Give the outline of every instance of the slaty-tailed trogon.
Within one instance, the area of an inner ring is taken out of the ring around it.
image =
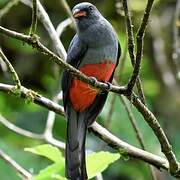
[[[67,63],[78,69],[88,76],[95,77],[98,81],[107,82],[112,82],[114,71],[117,65],[120,54],[120,46],[115,31],[109,22],[105,19],[94,5],[85,2],[77,5],[73,8],[72,12],[76,22],[78,30],[71,43],[68,50]],[[64,107],[68,122],[67,127],[66,154],[66,175],[68,179],[75,180],[83,180],[87,179],[85,159],[85,141],[87,128],[93,123],[98,115],[101,111],[106,100],[108,92],[104,91],[98,90],[72,76],[67,70],[63,74],[62,81],[63,99]]]

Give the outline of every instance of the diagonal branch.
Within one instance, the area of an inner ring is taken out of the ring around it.
[[[85,75],[80,71],[63,61],[63,59],[62,59],[47,48],[42,44],[36,36],[29,36],[18,33],[14,31],[9,30],[1,26],[0,27],[0,33],[4,34],[8,36],[22,41],[25,42],[38,50],[42,53],[43,53],[50,57],[51,59],[52,60],[63,68],[68,71],[82,81],[87,83],[96,88],[107,91],[110,91],[121,94],[126,94],[127,92],[127,90],[125,86],[115,86],[109,83],[104,83],[96,81],[92,78],[88,77]]]
[[[40,140],[44,140],[42,141],[48,142],[48,143],[58,147],[59,148],[63,150],[65,149],[65,144],[62,142],[53,138],[54,137],[45,136],[45,134],[40,134],[34,133],[30,131],[25,130],[17,126],[10,122],[6,119],[0,114],[0,123],[5,126],[5,127],[18,134],[26,137],[35,139]]]
[[[162,169],[168,170],[169,169],[168,162],[165,158],[160,157],[151,153],[149,153],[140,149],[130,145],[121,140],[113,135],[108,131],[97,123],[94,123],[91,128],[94,133],[109,145],[114,148],[120,151],[120,152],[130,156],[131,157],[135,158],[140,159],[159,168],[164,168]],[[64,112],[63,107],[57,104],[46,98],[34,93],[34,100],[33,102],[42,106],[59,114],[64,116]],[[0,91],[4,92],[9,94],[9,93],[13,94],[13,92],[12,91],[15,86],[8,85],[0,83]],[[22,94],[21,98],[26,98],[30,91],[32,94],[32,90],[29,90],[21,86],[21,94]]]
[[[41,105],[41,106],[53,111],[56,112],[56,113],[64,116],[64,108],[61,106],[44,97],[40,95],[39,95],[33,91],[26,88],[22,86],[21,87],[20,91],[21,97],[22,98],[27,98],[31,93],[33,96],[33,102],[36,104]],[[0,83],[0,91],[8,93],[12,93],[13,95],[13,89],[17,87],[15,86],[9,85]]]
[[[101,139],[107,143],[107,144],[113,148],[118,150],[122,155],[127,155],[134,158],[140,159],[159,168],[161,167],[162,168],[167,170],[169,168],[168,163],[168,161],[163,158],[160,157],[152,154],[148,152],[135,147],[130,145],[118,138],[112,134],[106,129],[101,126],[97,123],[95,121],[91,127],[93,132],[96,135]]]
[[[180,165],[177,160],[175,155],[172,150],[172,148],[164,132],[156,118],[152,112],[139,100],[137,96],[133,93],[131,99],[132,104],[135,106],[144,118],[150,127],[151,127],[159,141],[161,145],[161,150],[165,155],[169,162],[170,166],[170,171],[172,175],[176,174],[180,176],[180,172],[179,169]]]
[[[13,168],[22,178],[26,180],[30,180],[32,177],[32,176],[28,171],[23,168],[9,156],[4,152],[0,149],[0,158],[4,160],[10,165],[12,166],[10,167],[14,167]]]
[[[62,34],[67,27],[72,24],[72,20],[69,18],[66,19],[59,24],[56,29],[56,30],[58,37],[61,37]]]
[[[127,101],[124,96],[120,95],[122,96],[119,96],[120,99],[122,103],[123,104],[126,111],[131,124],[134,130],[138,141],[140,145],[143,150],[146,150],[145,145],[143,141],[143,139],[141,131],[138,126],[137,122],[132,112],[132,111],[128,105]],[[157,179],[154,171],[153,167],[149,165],[148,167],[151,173],[153,179],[155,180]]]
[[[145,150],[145,146],[143,140],[141,132],[138,126],[135,118],[127,102],[127,98],[126,100],[124,96],[119,96],[119,97],[121,101],[124,106],[126,113],[127,111],[128,117],[132,126],[134,130],[138,141],[142,149]]]
[[[70,18],[74,28],[78,28],[76,26],[76,24],[72,14],[71,10],[66,0],[59,0],[59,1],[63,7],[67,14],[69,18]],[[77,30],[78,29],[76,29],[76,30]]]
[[[31,132],[18,127],[15,125],[11,123],[7,120],[0,114],[0,123],[2,124],[9,129],[15,132],[16,133],[17,133],[24,136],[32,138],[41,140],[43,139],[42,135],[34,133]]]
[[[8,2],[8,3],[4,8],[0,9],[0,19],[9,12],[11,8],[18,4],[18,2],[21,0],[12,0]]]

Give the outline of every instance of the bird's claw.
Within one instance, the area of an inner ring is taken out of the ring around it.
[[[106,83],[108,87],[107,90],[110,90],[111,88],[111,83],[107,81],[104,83]]]
[[[89,77],[93,82],[93,84],[96,84],[98,81],[95,77],[91,76]]]

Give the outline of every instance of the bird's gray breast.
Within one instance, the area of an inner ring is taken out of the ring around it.
[[[88,49],[86,53],[81,62],[82,62],[80,66],[82,66],[86,64],[95,64],[100,63],[106,61],[104,60],[109,61],[115,64],[116,64],[118,53],[118,40],[116,35],[111,25],[105,20],[90,27],[84,32],[80,33],[80,37],[84,44],[85,43],[86,43],[88,47]]]

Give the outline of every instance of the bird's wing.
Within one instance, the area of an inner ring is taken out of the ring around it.
[[[81,62],[81,61],[85,54],[88,48],[86,44],[80,41],[77,34],[76,34],[72,40],[69,47],[67,55],[67,63],[68,63],[77,69]],[[64,106],[65,110],[68,103],[68,97],[70,84],[72,79],[72,75],[67,71],[65,71],[63,72],[62,81],[63,99]]]

